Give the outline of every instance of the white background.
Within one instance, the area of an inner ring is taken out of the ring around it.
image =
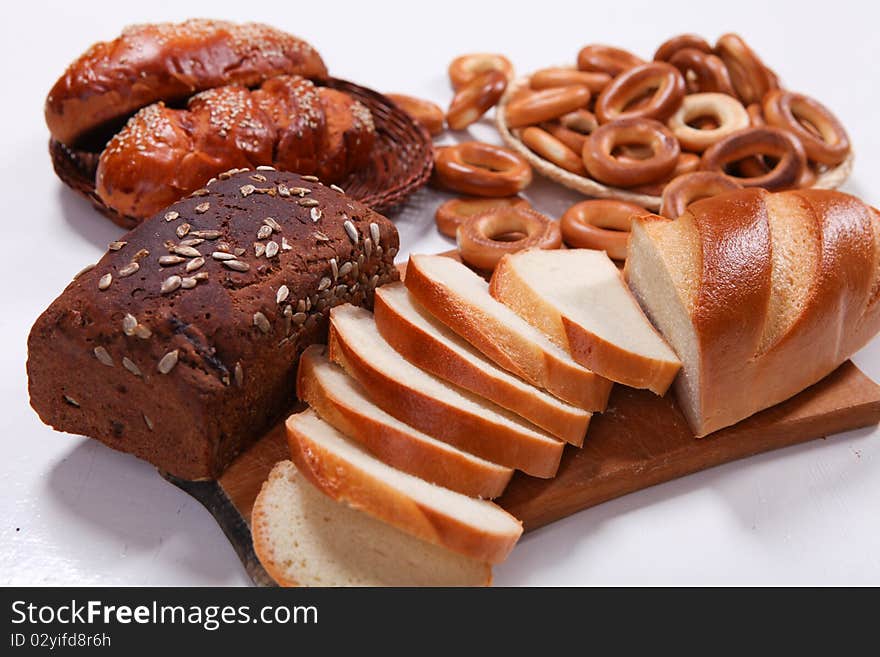
[[[0,472],[0,584],[239,585],[249,582],[235,555],[209,514],[197,503],[160,478],[151,467],[86,439],[56,433],[41,424],[28,405],[25,374],[26,338],[31,323],[86,263],[94,262],[121,232],[53,178],[41,108],[47,91],[71,60],[96,40],[114,38],[125,24],[196,16],[265,21],[308,39],[320,50],[333,74],[380,90],[413,93],[447,105],[450,94],[444,70],[453,55],[478,50],[506,52],[520,72],[572,61],[580,46],[590,42],[614,43],[649,58],[662,39],[689,30],[713,39],[725,31],[741,32],[791,88],[816,96],[832,108],[848,128],[857,152],[855,173],[845,189],[880,204],[880,147],[877,15],[868,3],[734,2],[463,2],[208,2],[67,2],[19,2],[7,6],[3,16],[0,62],[4,87],[0,141],[2,169],[2,233],[0,343],[0,432],[4,446]],[[670,584],[880,584],[880,442],[876,431],[861,430],[724,466],[604,504],[526,536],[506,563],[496,569],[497,585]],[[433,226],[432,214],[441,197],[429,191],[420,193],[398,220],[403,254],[448,248]],[[533,186],[533,197],[540,208],[556,216],[575,198],[546,183]],[[876,340],[855,359],[874,379],[880,379],[880,341]],[[473,133],[491,139],[492,131],[483,125]]]

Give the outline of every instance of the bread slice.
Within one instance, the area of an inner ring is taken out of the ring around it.
[[[348,304],[332,308],[329,353],[331,360],[340,365],[367,390],[375,403],[396,418],[458,448],[499,464],[518,469],[535,476],[548,478],[554,476],[559,464],[564,444],[513,414],[473,394],[448,384],[405,360],[379,334],[372,316],[368,311]]]
[[[505,256],[499,263],[491,280],[490,291],[493,296],[550,337],[555,343],[568,349],[576,361],[608,379],[634,388],[647,388],[660,395],[665,394],[681,367],[680,360],[643,313],[616,266],[603,251],[576,249],[550,251],[532,249]]]
[[[301,475],[291,461],[281,461],[274,467],[257,498],[253,509],[251,525],[255,553],[268,574],[281,586],[436,586],[485,586],[491,584],[491,566],[418,539],[366,514],[333,500],[319,491]]]
[[[432,316],[414,300],[401,282],[377,288],[374,303],[374,314],[377,328],[386,341],[409,361],[434,375],[481,396],[521,416],[555,436],[577,446],[582,446],[591,416],[589,412],[571,405],[516,377],[492,363]]]
[[[565,350],[552,342],[549,338],[490,295],[487,282],[458,261],[441,256],[415,255],[409,259],[405,281],[406,287],[427,311],[501,367],[564,400],[571,404],[590,411],[603,411],[613,383],[575,362]]]
[[[522,527],[519,521],[494,503],[470,497],[435,485],[396,469],[377,459],[321,419],[312,409],[289,417],[286,423],[292,459],[301,473],[320,490],[331,498],[348,504],[413,536],[479,561],[499,563],[505,559],[521,535]]]
[[[387,464],[436,484],[470,496],[491,499],[500,495],[511,478],[512,469],[485,460],[462,451],[444,442],[435,439],[393,417],[374,404],[363,387],[324,355],[325,347],[314,345],[306,349],[299,361],[297,385],[297,396],[311,407],[328,423],[363,446],[375,456]]]

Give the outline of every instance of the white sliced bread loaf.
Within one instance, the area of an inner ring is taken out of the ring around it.
[[[491,294],[550,337],[555,343],[568,349],[577,362],[608,379],[634,388],[647,388],[662,396],[672,383],[681,366],[679,359],[642,311],[616,266],[604,252],[584,249],[548,250],[532,249],[503,257],[495,271],[490,284]]]
[[[436,318],[501,367],[573,405],[592,411],[602,411],[606,407],[612,383],[574,361],[570,354],[506,306],[492,297],[486,281],[459,262],[443,256],[415,255],[409,259],[405,280],[407,288],[421,305]]]
[[[312,409],[288,417],[286,423],[292,458],[299,471],[322,492],[337,501],[344,502],[415,537],[443,547],[473,559],[495,564],[505,559],[521,535],[522,527],[519,521],[494,503],[460,494],[405,473],[382,462],[320,418]]]
[[[288,461],[281,461],[274,467],[257,498],[253,509],[251,525],[255,553],[270,576],[281,586],[353,587],[358,586],[488,586],[491,582],[491,566],[413,537],[373,517],[333,500],[318,490]]]
[[[710,434],[795,395],[832,372],[876,334],[880,326],[880,212],[852,196],[837,191],[808,189],[771,193],[758,189],[743,189],[695,202],[675,221],[649,215],[634,221],[625,273],[630,286],[644,309],[671,343],[684,364],[674,386],[678,402],[696,436]]]
[[[313,345],[306,349],[300,359],[297,378],[297,395],[319,414],[321,418],[349,437],[355,440],[382,461],[403,471],[431,482],[470,496],[491,499],[500,496],[512,476],[513,470],[462,451],[447,443],[435,439],[395,418],[374,404],[362,386],[326,357],[324,345]]]
[[[409,361],[432,374],[483,397],[519,415],[555,436],[573,445],[582,446],[592,413],[567,403],[507,372],[483,356],[461,338],[433,317],[415,300],[401,282],[377,288],[374,304],[374,317],[379,331],[386,341]]]
[[[458,448],[499,464],[521,470],[531,475],[545,478],[554,476],[560,461],[564,444],[513,414],[471,393],[451,385],[408,362],[385,341],[378,331],[371,313],[361,308],[347,304],[332,308],[330,319],[329,356],[363,386],[377,405],[396,418]]]

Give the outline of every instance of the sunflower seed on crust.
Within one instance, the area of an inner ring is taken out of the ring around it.
[[[240,187],[240,192],[243,197],[247,197],[255,191],[255,185],[247,184]]]
[[[175,220],[179,218],[179,212],[175,211],[168,211],[164,216],[166,222],[170,222]]]
[[[313,175],[304,175],[300,177],[302,178],[300,179],[311,182],[319,182],[320,180],[317,176]]]
[[[187,259],[183,257],[176,255],[164,255],[159,257],[158,261],[161,266],[173,266],[187,261]]]
[[[339,269],[339,275],[343,277],[347,276],[352,270],[353,266],[352,262],[346,261]]]
[[[332,190],[337,192],[341,194],[345,193],[343,189],[337,185],[333,184],[332,184],[328,187]]]
[[[236,247],[233,251],[234,255],[239,256],[244,255],[246,251],[246,249],[240,247]]]
[[[222,263],[223,265],[232,270],[240,272],[246,272],[250,270],[250,265],[244,262],[237,260],[223,260]]]
[[[166,353],[159,361],[157,365],[157,370],[162,374],[167,375],[177,365],[179,354],[179,350],[176,349]]]
[[[98,284],[98,289],[103,291],[109,288],[112,282],[112,273],[107,273],[100,278]]]
[[[287,300],[289,296],[290,291],[287,285],[283,285],[278,288],[276,295],[276,303],[280,304]]]
[[[82,269],[74,275],[73,280],[76,280],[84,274],[90,271],[96,267],[96,263],[88,265]]]
[[[299,312],[292,315],[292,320],[295,324],[299,325],[304,323],[308,317],[305,312]]]
[[[258,173],[256,173],[249,176],[250,179],[259,182],[266,182],[267,178],[263,175]]]
[[[138,325],[137,319],[132,314],[128,313],[124,316],[122,323],[123,331],[124,335],[130,336],[134,335],[136,329]]]
[[[265,240],[272,236],[272,230],[271,226],[264,225],[259,228],[257,235],[257,240]]]
[[[287,251],[292,250],[293,247],[289,244],[287,238],[282,236],[281,247],[283,251]]]
[[[311,193],[311,189],[304,187],[294,187],[289,190],[291,193],[300,197],[303,197]]]
[[[265,252],[266,248],[264,244],[260,242],[255,242],[253,246],[254,246],[254,251],[257,258],[261,257]]]
[[[199,214],[202,214],[206,212],[210,207],[210,202],[205,202],[200,204],[195,207],[195,212]]]
[[[114,367],[115,364],[112,357],[106,349],[106,348],[102,346],[98,346],[93,349],[93,352],[98,361],[104,365],[110,367]]]
[[[280,248],[277,242],[271,240],[266,246],[266,250],[265,254],[268,259],[270,259],[278,255]]]
[[[73,398],[67,395],[63,395],[64,400],[69,404],[75,407],[79,408],[80,406],[79,402],[78,402]]]
[[[223,251],[214,251],[211,255],[213,259],[221,261],[227,261],[236,259],[236,256],[230,253]]]
[[[378,224],[372,221],[369,226],[370,233],[373,243],[378,246],[380,243],[380,230]]]
[[[124,266],[117,272],[119,277],[122,278],[127,277],[134,274],[139,270],[139,264],[136,262],[131,262]]]
[[[320,291],[326,290],[331,284],[331,279],[327,277],[323,277],[320,281],[317,289]]]
[[[315,199],[311,198],[303,198],[296,202],[302,207],[311,208],[317,206],[321,203]]]
[[[322,218],[323,214],[320,208],[314,207],[310,209],[310,216],[311,220],[315,223],[319,221]]]
[[[141,339],[147,339],[151,337],[152,333],[150,328],[144,325],[139,323],[133,332],[135,336]]]
[[[192,259],[188,261],[185,267],[185,272],[190,273],[199,269],[204,265],[206,261],[205,258],[200,256],[200,257]]]
[[[279,196],[284,197],[289,197],[291,194],[290,190],[287,186],[280,182],[277,186],[277,192]]]
[[[175,291],[180,287],[181,287],[182,279],[179,275],[172,275],[164,280],[161,285],[160,290],[161,294],[167,294],[171,293]]]
[[[331,258],[329,261],[334,282],[338,279],[339,274],[339,270],[336,258]]]
[[[109,243],[108,249],[112,251],[118,251],[124,247],[128,243],[125,241],[114,241]]]
[[[190,238],[180,242],[180,246],[187,246],[194,247],[202,244],[205,240],[201,238]]]
[[[191,235],[198,238],[202,238],[208,240],[212,240],[219,239],[222,235],[221,231],[217,230],[197,230],[195,231],[191,231]]]
[[[266,165],[258,165],[256,168],[257,171],[276,171],[276,169],[274,166]]]
[[[187,235],[190,231],[192,227],[189,223],[183,223],[178,225],[175,231],[176,235],[181,239]]]
[[[346,220],[343,225],[344,229],[346,233],[353,245],[357,245],[359,240],[359,236],[356,228],[354,224],[350,220]]]
[[[175,246],[172,252],[178,255],[190,258],[200,257],[202,255],[198,250],[191,246],[182,245],[184,246]]]
[[[131,360],[127,357],[123,357],[122,363],[124,368],[134,375],[137,376],[142,376],[142,373],[138,366]]]
[[[198,280],[193,277],[182,277],[180,285],[182,289],[191,289],[197,286]]]
[[[154,431],[154,425],[150,418],[145,414],[142,413],[143,418],[146,425],[150,431]]]
[[[258,311],[253,315],[253,325],[257,327],[261,331],[265,334],[271,333],[271,325],[269,321],[265,315],[262,312]]]
[[[270,227],[273,231],[278,232],[282,232],[282,228],[275,218],[270,216],[263,219],[263,224]]]

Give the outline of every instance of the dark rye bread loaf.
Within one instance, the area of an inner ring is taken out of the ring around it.
[[[31,403],[44,422],[62,431],[93,437],[116,449],[135,455],[180,478],[216,478],[235,455],[263,433],[294,402],[297,360],[307,345],[326,340],[329,308],[344,301],[371,308],[374,287],[399,278],[392,261],[399,245],[396,229],[387,219],[316,179],[267,169],[228,174],[149,219],[114,244],[95,267],[78,276],[38,319],[29,335],[27,365]]]

